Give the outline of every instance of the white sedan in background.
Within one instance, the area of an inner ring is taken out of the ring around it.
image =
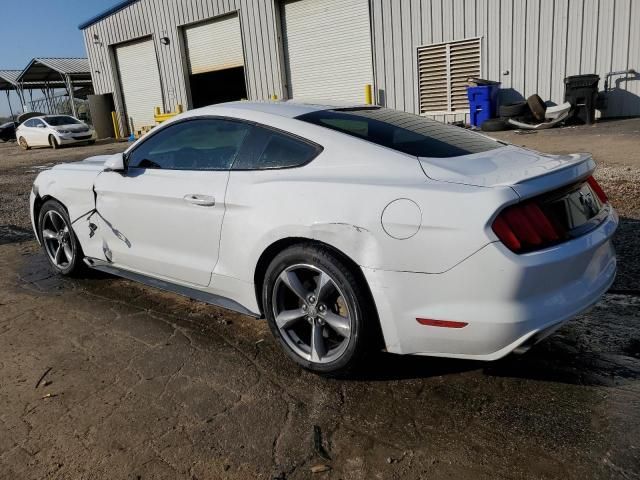
[[[368,351],[384,349],[393,353],[494,360],[514,351],[523,352],[599,299],[615,279],[616,260],[611,240],[619,219],[592,175],[596,165],[589,154],[547,155],[499,142],[472,132],[407,113],[374,106],[337,107],[286,102],[236,102],[189,111],[170,120],[133,144],[125,153],[59,165],[38,175],[31,194],[32,225],[52,267],[61,274],[72,274],[87,266],[255,316],[264,317],[287,355],[305,368],[324,374],[344,373],[362,362]]]
[[[96,137],[95,130],[91,127],[72,116],[64,115],[45,115],[30,118],[19,125],[16,131],[16,138],[19,144],[24,149],[29,149],[38,146],[49,146],[55,149],[63,145],[67,145],[81,143],[87,143],[91,144],[95,143]]]

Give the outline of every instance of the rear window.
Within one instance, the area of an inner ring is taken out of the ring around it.
[[[407,154],[422,157],[448,158],[489,151],[504,146],[500,143],[459,127],[452,126],[413,114],[380,107],[358,107],[352,108],[324,110],[308,113],[297,117],[297,119],[334,130],[378,144]]]
[[[246,141],[233,166],[234,170],[250,170],[273,169],[297,167],[307,164],[320,153],[321,148],[315,144],[260,126],[254,126]]]

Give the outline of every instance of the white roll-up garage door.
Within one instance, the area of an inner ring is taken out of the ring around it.
[[[128,125],[133,118],[134,129],[138,131],[142,126],[155,126],[154,115],[154,107],[163,107],[161,84],[156,54],[152,40],[145,40],[116,47],[116,55],[122,94],[124,99]]]
[[[373,82],[372,54],[368,0],[297,0],[284,3],[282,11],[283,15],[282,25],[284,49],[286,54],[289,97],[296,99],[324,99],[360,103],[364,103],[364,86]]]
[[[237,14],[202,24],[186,27],[184,33],[190,73],[196,74],[243,66],[244,61],[240,25]]]

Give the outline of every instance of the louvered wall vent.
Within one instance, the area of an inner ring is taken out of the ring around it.
[[[420,104],[420,113],[447,112],[457,112],[464,111],[469,109],[466,91],[468,77],[480,77],[480,38],[475,38],[446,43],[421,46],[417,48],[418,68],[418,89]]]

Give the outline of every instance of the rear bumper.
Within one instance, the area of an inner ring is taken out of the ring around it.
[[[489,244],[449,271],[439,274],[426,274],[363,269],[376,302],[388,350],[397,353],[489,360],[499,359],[522,345],[528,346],[531,341],[538,341],[550,334],[562,324],[594,304],[608,289],[615,278],[616,260],[611,238],[618,224],[618,217],[612,209],[609,216],[598,228],[581,237],[545,250],[521,255],[514,254],[499,242]],[[456,321],[468,323],[462,329],[420,325],[416,318]]]

